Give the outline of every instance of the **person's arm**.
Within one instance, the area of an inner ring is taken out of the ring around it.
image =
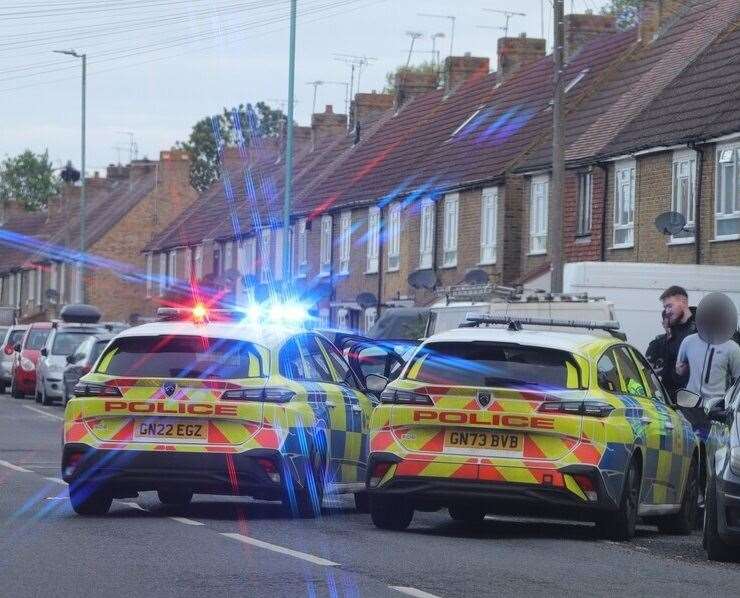
[[[728,367],[729,373],[733,381],[739,380],[740,376],[740,346],[733,342],[731,344],[733,349],[729,356],[728,363]]]
[[[687,336],[681,343],[676,361],[676,365],[675,367],[676,373],[680,376],[687,374],[689,370],[689,365],[687,360],[686,349],[686,342],[689,337]]]

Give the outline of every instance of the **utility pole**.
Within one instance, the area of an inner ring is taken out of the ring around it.
[[[291,0],[289,59],[289,74],[287,118],[287,133],[285,153],[285,173],[283,219],[283,280],[288,282],[292,277],[290,270],[292,261],[290,254],[291,245],[290,240],[290,215],[292,199],[293,157],[293,140],[295,64],[297,5],[297,0]]]
[[[563,201],[565,172],[564,149],[564,79],[563,75],[564,67],[564,0],[554,0],[554,18],[553,22],[554,34],[554,84],[553,107],[552,185],[550,191],[549,218],[549,239],[551,263],[551,293],[563,293]]]
[[[73,50],[54,50],[55,53],[67,55],[77,58],[81,58],[82,63],[81,102],[81,174],[80,211],[80,254],[78,260],[78,275],[76,283],[76,294],[78,302],[85,303],[84,267],[86,251],[86,182],[85,169],[86,147],[86,54],[81,54]]]

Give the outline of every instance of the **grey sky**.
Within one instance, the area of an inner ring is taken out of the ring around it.
[[[25,149],[48,150],[56,166],[69,159],[79,165],[80,66],[77,59],[52,54],[50,50],[72,48],[89,54],[88,99],[88,170],[103,170],[108,163],[128,159],[128,136],[121,132],[134,132],[140,156],[158,157],[158,152],[187,137],[192,126],[200,117],[220,111],[221,107],[264,100],[275,106],[287,97],[288,0],[6,0],[0,4],[0,157],[16,154]],[[546,36],[551,39],[551,3],[547,0],[298,0],[299,16],[296,91],[296,118],[301,125],[309,123],[313,91],[309,81],[349,81],[349,66],[333,59],[333,53],[364,55],[378,59],[362,71],[362,91],[382,90],[386,73],[406,60],[410,41],[407,30],[426,34],[417,43],[418,50],[431,51],[431,35],[440,31],[448,37],[437,41],[443,58],[449,51],[450,20],[419,17],[419,11],[457,16],[454,53],[491,56],[494,69],[496,41],[504,32],[479,27],[504,25],[505,15],[484,12],[484,8],[527,13],[527,17],[512,16],[509,33],[540,37],[542,6]],[[333,104],[336,112],[344,111],[345,87],[327,84],[319,88],[317,105]],[[598,11],[606,0],[565,0],[566,12]],[[430,58],[430,53],[414,54],[414,63]]]

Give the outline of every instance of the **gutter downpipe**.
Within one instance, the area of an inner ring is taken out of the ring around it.
[[[687,144],[689,148],[697,153],[696,183],[695,216],[695,225],[694,229],[695,245],[695,262],[697,265],[701,264],[701,214],[702,204],[701,200],[702,190],[704,151],[698,146],[696,141],[692,141]]]

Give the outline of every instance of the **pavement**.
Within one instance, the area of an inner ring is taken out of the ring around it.
[[[376,530],[368,516],[354,512],[351,497],[327,497],[322,516],[312,521],[286,518],[276,504],[238,498],[197,495],[190,507],[174,510],[161,506],[154,493],[143,493],[136,499],[116,500],[108,516],[79,518],[70,507],[66,485],[60,480],[61,425],[63,409],[0,395],[0,596],[19,598],[42,596],[67,597],[229,597],[365,597],[550,596],[562,593],[570,596],[737,596],[740,589],[740,564],[716,564],[707,561],[698,532],[689,537],[659,535],[654,527],[640,527],[633,542],[621,544],[597,540],[591,524],[490,516],[475,529],[452,521],[446,512],[418,513],[408,531],[399,533]]]

